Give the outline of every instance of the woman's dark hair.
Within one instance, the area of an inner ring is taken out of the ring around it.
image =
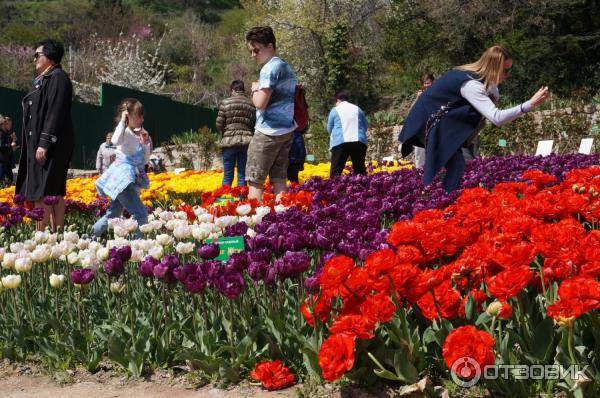
[[[336,92],[335,97],[334,95],[335,100],[346,101],[348,100],[348,93],[344,90],[340,90]]]
[[[272,28],[267,26],[268,27],[254,27],[249,30],[246,35],[246,42],[250,43],[253,42],[259,43],[267,47],[270,42],[273,46],[273,49],[276,50],[276,39],[274,34]]]
[[[42,46],[42,51],[45,56],[57,64],[60,64],[64,54],[64,49],[63,45],[59,42],[51,39],[46,39],[36,43],[36,48]]]
[[[435,80],[435,77],[433,73],[425,73],[424,75],[423,73],[421,80],[423,83],[428,80],[432,82],[436,81]]]
[[[240,80],[235,80],[231,83],[230,87],[230,91],[231,90],[238,92],[244,92],[245,90],[244,82]]]

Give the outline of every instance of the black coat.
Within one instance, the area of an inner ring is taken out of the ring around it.
[[[424,184],[429,185],[442,168],[446,167],[446,172],[443,182],[443,187],[449,192],[458,188],[465,168],[465,161],[462,154],[461,148],[473,134],[476,130],[482,118],[481,114],[461,95],[460,90],[463,83],[476,77],[464,71],[456,70],[451,70],[435,81],[424,93],[420,95],[410,111],[401,130],[399,139],[402,143],[402,155],[407,156],[412,150],[414,146],[424,147],[426,152],[426,158],[424,170]],[[430,131],[425,144],[425,131],[429,121]],[[439,122],[433,123],[436,112],[439,117]]]
[[[58,66],[46,73],[43,77],[24,98],[22,102],[23,110],[22,148],[16,185],[16,192],[25,195],[26,199],[32,201],[40,200],[42,197],[51,195],[64,196],[66,192],[66,183],[68,167],[73,153],[74,143],[74,132],[71,117],[72,85],[68,75]],[[35,155],[38,147],[47,148],[46,161],[42,164],[36,161]]]

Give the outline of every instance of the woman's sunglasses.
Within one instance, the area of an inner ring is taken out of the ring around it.
[[[35,52],[34,56],[34,60],[36,60],[41,56],[46,55],[42,52]]]

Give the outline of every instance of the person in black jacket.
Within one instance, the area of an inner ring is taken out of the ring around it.
[[[51,220],[53,232],[64,225],[66,183],[67,173],[74,146],[74,134],[71,117],[72,85],[69,77],[59,64],[65,52],[62,44],[50,39],[37,43],[34,58],[37,76],[34,80],[32,88],[22,101],[23,111],[23,141],[15,192],[24,195],[28,201],[35,201],[35,206],[45,208],[44,218],[37,224],[38,230],[44,230]]]
[[[13,163],[13,155],[12,153],[16,145],[16,136],[12,130],[12,121],[10,117],[0,115],[0,184],[7,184],[11,185],[13,182],[13,175],[12,171]]]

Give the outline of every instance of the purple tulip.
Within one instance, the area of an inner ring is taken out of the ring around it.
[[[45,211],[43,208],[34,208],[28,212],[28,217],[35,221],[40,221],[43,219]]]
[[[243,277],[241,273],[237,272],[225,272],[218,280],[216,284],[218,291],[225,296],[230,299],[234,299],[238,297],[243,290],[245,286],[245,282]]]
[[[141,276],[146,277],[153,277],[154,275],[154,267],[159,264],[158,260],[151,256],[148,256],[144,258],[144,259],[140,264],[138,268],[138,270]]]
[[[13,196],[13,203],[17,205],[20,205],[24,203],[26,199],[24,195],[21,194],[17,194]]]
[[[124,262],[128,261],[131,257],[132,253],[131,247],[129,246],[123,246],[119,248],[118,248],[116,252],[116,255]]]
[[[241,221],[237,223],[226,227],[224,231],[224,236],[230,237],[231,236],[245,236],[248,230],[248,225],[244,222]]]
[[[249,265],[247,270],[250,277],[253,281],[257,282],[261,280],[265,277],[269,267],[269,265],[266,261],[262,260],[258,260],[256,261],[252,261]]]
[[[244,251],[239,253],[235,253],[230,256],[225,265],[226,271],[232,271],[241,272],[248,267],[248,256]]]
[[[103,267],[106,274],[112,277],[118,276],[122,274],[124,271],[124,266],[123,262],[120,257],[109,257],[105,262]]]
[[[59,199],[58,198],[57,196],[45,196],[43,199],[43,203],[48,206],[52,206],[57,204]]]
[[[95,273],[90,269],[77,269],[71,272],[71,279],[73,283],[80,285],[86,285],[90,283],[94,278],[95,277]]]
[[[220,247],[216,244],[205,244],[198,249],[197,252],[200,257],[205,260],[211,260],[219,256],[220,252]]]

